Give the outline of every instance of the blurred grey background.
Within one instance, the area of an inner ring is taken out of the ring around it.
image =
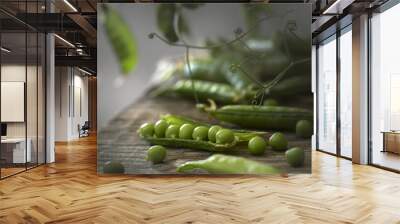
[[[136,69],[125,77],[120,71],[119,65],[111,46],[104,31],[101,7],[98,6],[98,30],[97,34],[98,48],[97,54],[98,96],[98,127],[101,129],[105,127],[109,121],[129,105],[142,96],[150,85],[150,80],[152,75],[155,71],[157,63],[163,58],[184,56],[185,48],[172,47],[157,39],[149,39],[148,34],[154,32],[160,33],[157,28],[156,23],[156,3],[107,3],[119,11],[130,26],[136,38],[138,46],[138,63]],[[215,39],[222,37],[229,39],[234,39],[234,30],[239,27],[246,30],[243,14],[243,4],[233,3],[209,3],[195,10],[189,10],[185,11],[185,15],[188,20],[191,32],[190,38],[185,38],[190,44],[203,44],[206,38]],[[296,33],[302,37],[310,39],[311,6],[308,4],[301,4],[284,3],[280,4],[271,4],[271,14],[278,15],[289,11],[293,12],[284,18],[282,17],[275,18],[262,23],[266,30],[270,30],[283,29],[283,25],[290,20],[295,20],[297,25],[297,29]]]

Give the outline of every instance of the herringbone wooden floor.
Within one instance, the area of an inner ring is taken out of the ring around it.
[[[313,175],[295,175],[288,178],[276,177],[252,177],[246,176],[236,177],[146,177],[140,176],[102,177],[96,176],[96,139],[92,137],[80,141],[57,145],[57,163],[43,166],[4,180],[0,182],[0,223],[169,223],[173,224],[182,223],[375,223],[400,223],[400,175],[381,170],[373,167],[353,165],[348,161],[318,152],[313,152]]]

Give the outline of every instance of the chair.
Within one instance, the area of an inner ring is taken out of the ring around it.
[[[80,125],[78,124],[79,138],[83,137],[87,137],[89,135],[89,131],[90,127],[89,121],[85,121],[85,122],[80,128]]]

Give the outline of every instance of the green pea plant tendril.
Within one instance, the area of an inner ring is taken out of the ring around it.
[[[172,46],[185,48],[185,62],[192,85],[191,85],[196,103],[198,104],[199,100],[192,77],[192,69],[190,57],[190,52],[192,49],[199,50],[211,50],[215,49],[226,48],[235,44],[241,44],[246,51],[246,58],[239,62],[231,63],[230,68],[231,72],[240,72],[257,85],[257,89],[251,102],[254,105],[261,105],[263,102],[266,94],[269,94],[270,90],[280,82],[291,68],[299,64],[309,62],[311,58],[294,59],[290,51],[287,38],[287,35],[283,35],[284,53],[289,57],[289,64],[270,81],[266,83],[261,82],[255,78],[241,66],[248,63],[251,61],[256,60],[262,62],[268,54],[266,53],[253,52],[254,50],[243,41],[244,38],[259,28],[260,24],[268,20],[275,18],[285,18],[288,14],[292,13],[292,9],[283,15],[275,16],[272,15],[268,16],[266,15],[256,20],[257,21],[244,32],[241,28],[237,28],[232,32],[235,34],[235,38],[227,41],[222,41],[218,44],[204,45],[194,45],[186,42],[179,28],[180,13],[175,15],[174,20],[174,29],[179,41],[173,42],[170,41],[159,34],[154,32],[147,35],[151,39],[156,38],[168,45]],[[306,44],[306,42],[295,33],[296,27],[296,21],[288,21],[283,30],[284,34],[290,34],[294,36],[298,42]]]

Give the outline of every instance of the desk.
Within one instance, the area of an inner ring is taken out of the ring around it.
[[[383,134],[383,151],[381,152],[390,152],[398,154],[400,154],[400,131],[384,131]]]
[[[7,163],[20,163],[31,162],[31,143],[32,143],[30,138],[29,137],[25,143],[25,138],[4,138],[6,139],[1,139],[2,155],[3,159],[5,159]],[[28,143],[25,152],[25,148],[26,142]]]

